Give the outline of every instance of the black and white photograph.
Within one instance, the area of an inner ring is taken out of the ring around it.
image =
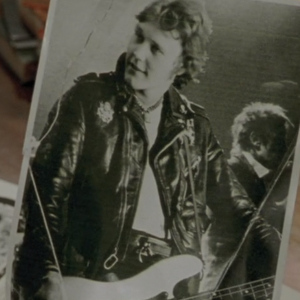
[[[212,0],[52,0],[43,43],[23,153],[24,157],[11,237],[7,277],[7,300],[175,300],[179,299],[264,300],[279,299],[293,211],[299,179],[300,153],[299,125],[300,115],[300,2],[294,1]]]

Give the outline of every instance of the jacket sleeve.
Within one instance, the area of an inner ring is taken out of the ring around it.
[[[204,291],[215,290],[218,286],[231,262],[244,236],[252,218],[255,216],[256,210],[254,205],[247,195],[245,191],[236,179],[228,165],[222,150],[212,131],[208,120],[207,119],[206,130],[206,157],[207,161],[206,186],[206,202],[208,213],[211,219],[211,224],[203,235],[201,245],[203,258],[205,265],[204,276],[201,282],[200,291]]]
[[[69,200],[69,195],[74,178],[75,171],[81,154],[85,130],[83,109],[81,103],[78,99],[78,94],[76,86],[66,93],[61,100],[57,102],[49,115],[48,122],[42,135],[38,149],[31,165],[32,176],[28,175],[30,179],[24,200],[26,214],[26,228],[23,243],[20,249],[16,269],[16,278],[22,286],[30,285],[40,280],[48,271],[53,270],[57,272],[58,268],[54,258],[53,250],[51,244],[53,243],[56,256],[60,259],[64,245],[68,220]],[[51,242],[49,236],[51,236]]]

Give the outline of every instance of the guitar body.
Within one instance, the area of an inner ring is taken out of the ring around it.
[[[64,277],[63,279],[67,300],[142,300],[154,298],[154,297],[163,292],[169,293],[168,299],[173,298],[173,288],[178,282],[202,272],[203,268],[202,261],[197,257],[189,255],[180,255],[162,260],[143,272],[131,278],[114,282],[101,282],[75,277]]]

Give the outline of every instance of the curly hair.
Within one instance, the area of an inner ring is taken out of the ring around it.
[[[203,0],[159,0],[152,3],[137,15],[137,20],[142,23],[145,22],[153,22],[157,24],[159,28],[165,31],[173,32],[178,31],[180,40],[183,50],[183,66],[185,69],[185,73],[177,76],[172,84],[178,88],[180,88],[185,85],[191,80],[196,80],[199,73],[204,72],[204,67],[208,58],[206,49],[209,41],[209,37],[212,32],[212,24],[204,5]]]
[[[250,140],[250,134],[254,132],[259,135],[259,136],[263,142],[267,142],[274,133],[274,128],[280,128],[285,130],[286,135],[288,131],[293,126],[289,118],[287,117],[286,112],[281,106],[270,103],[255,102],[244,107],[240,114],[235,117],[231,130],[232,135],[233,139],[232,145],[231,156],[238,154],[243,150],[248,151],[252,146]]]

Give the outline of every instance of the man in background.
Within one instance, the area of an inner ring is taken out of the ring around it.
[[[286,207],[288,183],[290,179],[290,172],[289,161],[284,159],[286,157],[288,148],[288,139],[292,124],[285,111],[281,106],[270,103],[255,102],[246,106],[242,110],[235,118],[231,129],[233,140],[229,164],[234,172],[238,180],[242,185],[265,219],[280,236],[282,229]],[[279,249],[272,239],[258,239],[256,229],[252,228],[227,274],[222,284],[222,288],[242,284],[246,282],[253,282],[258,283],[262,280],[269,278],[272,286],[272,278],[275,274],[278,260]],[[276,186],[272,185],[276,177]],[[233,299],[244,299],[243,296]]]
[[[248,105],[235,118],[231,129],[233,140],[229,164],[240,182],[243,186],[251,199],[257,207],[260,207],[271,185],[277,174],[278,168],[282,163],[288,147],[287,143],[290,130],[292,126],[290,119],[288,118],[284,109],[278,105],[268,103],[256,102]],[[286,203],[285,204],[286,196],[281,196],[282,192],[277,198],[277,203],[274,199],[271,203],[267,203],[268,210],[273,210],[267,213],[273,216],[268,221],[276,227],[281,232]]]

